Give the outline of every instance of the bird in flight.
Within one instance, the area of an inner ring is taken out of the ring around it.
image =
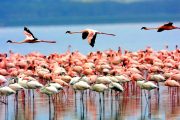
[[[87,38],[88,42],[91,47],[94,47],[95,41],[97,34],[101,34],[113,36],[115,36],[117,35],[102,32],[99,32],[95,30],[91,29],[87,29],[77,32],[66,31],[66,33],[70,34],[81,33],[82,34],[82,38],[83,40]]]
[[[27,27],[24,27],[24,33],[26,37],[25,40],[24,40],[20,42],[12,41],[13,40],[8,40],[7,43],[14,43],[18,44],[25,43],[36,43],[41,42],[52,43],[56,43],[56,41],[55,41],[41,40],[37,39]]]
[[[142,27],[141,30],[143,29],[146,30],[153,30],[154,29],[158,31],[156,32],[161,32],[165,30],[171,30],[176,29],[180,29],[180,27],[173,26],[173,24],[174,23],[170,22],[168,23],[156,28],[152,28]]]

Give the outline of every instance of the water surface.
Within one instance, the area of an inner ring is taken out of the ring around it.
[[[126,91],[117,95],[113,91],[112,95],[110,91],[106,91],[103,99],[103,95],[90,91],[85,91],[83,95],[83,100],[81,92],[77,92],[76,97],[72,89],[67,90],[66,95],[62,94],[62,92],[52,98],[49,104],[49,98],[45,95],[41,94],[37,89],[35,92],[35,98],[33,99],[32,95],[26,91],[26,96],[24,97],[22,92],[19,92],[19,96],[17,102],[14,98],[14,94],[8,97],[8,105],[0,104],[0,119],[3,120],[135,120],[133,119],[140,120],[151,120],[149,119],[156,120],[176,120],[180,119],[180,98],[178,94],[179,90],[175,88],[168,89],[170,88],[163,86],[163,82],[161,84],[159,96],[157,90],[151,90],[151,98],[149,104],[146,99],[148,94],[146,91],[146,97],[143,90],[141,95],[141,90],[138,88],[133,90],[129,85],[129,89],[125,89]]]

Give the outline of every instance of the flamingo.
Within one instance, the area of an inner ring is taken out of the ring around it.
[[[74,90],[85,90],[90,88],[89,84],[87,82],[83,81],[79,81],[73,85]]]
[[[28,89],[35,89],[43,87],[43,85],[37,81],[32,80],[28,80],[26,83],[28,87]]]
[[[49,109],[51,105],[50,105],[51,102],[50,102],[50,97],[51,97],[51,95],[56,94],[58,93],[58,89],[57,88],[58,86],[54,84],[48,84],[42,87],[42,88],[40,89],[40,91],[42,94],[45,94],[48,95],[48,98],[49,98]],[[49,110],[50,110],[50,109]]]
[[[106,76],[113,82],[119,83],[118,82],[120,81],[114,76]]]
[[[156,28],[151,28],[143,27],[140,29],[149,30],[157,29],[157,32],[161,32],[165,30],[171,30],[176,29],[180,29],[180,27],[173,26],[173,24],[174,23],[170,22],[168,23]]]
[[[18,85],[17,80],[13,80],[16,81],[16,83],[9,83],[8,87],[9,87],[16,92],[15,97],[16,101],[18,97],[18,91],[25,89],[19,84]],[[16,79],[15,77],[14,79]]]
[[[174,87],[180,87],[180,85],[177,81],[173,80],[166,80],[164,83],[165,86]]]
[[[99,84],[94,84],[93,87],[92,85],[90,89],[94,91],[99,92],[99,101],[101,104],[101,100],[100,93],[103,93],[103,98],[104,98],[104,94],[105,90],[108,90],[108,87],[105,85],[101,83]],[[105,99],[103,99],[103,100],[104,100]]]
[[[130,81],[129,77],[124,75],[116,75],[115,78],[119,81],[117,82],[122,83],[129,82]]]
[[[24,40],[20,42],[12,41],[13,40],[8,40],[7,43],[14,43],[18,44],[25,43],[34,43],[41,42],[52,43],[56,43],[56,41],[50,41],[44,40],[40,40],[34,36],[30,30],[26,27],[24,27],[24,33],[26,37],[25,40]]]
[[[33,99],[34,97],[34,89],[42,88],[44,86],[36,80],[24,80],[25,77],[19,77],[18,79],[18,83],[23,87],[27,89],[32,89],[33,91]]]
[[[3,83],[7,82],[7,79],[2,75],[0,75],[0,84]]]
[[[45,86],[40,89],[40,92],[49,96],[53,94],[54,94],[58,93],[58,89],[53,85],[49,84]]]
[[[150,81],[141,81],[143,82],[137,81],[138,84],[139,82],[139,86],[140,84],[141,89],[149,90],[149,91],[153,89],[157,88],[159,87],[152,82]]]
[[[151,74],[149,75],[148,75],[147,79],[150,81],[155,81],[157,84],[158,88],[157,89],[159,94],[159,82],[164,82],[165,81],[165,77],[160,74]]]
[[[13,94],[17,93],[9,87],[7,86],[3,86],[5,87],[1,87],[0,90],[0,96],[8,96],[12,94]],[[1,102],[5,104],[8,104],[6,102],[0,101]],[[8,101],[7,98],[6,101]]]
[[[1,87],[0,90],[0,95],[3,96],[8,96],[12,94],[13,94],[17,93],[9,87],[7,86],[3,86],[5,87]]]
[[[115,34],[111,34],[102,32],[99,32],[95,30],[91,29],[87,29],[77,32],[66,31],[66,33],[73,34],[78,33],[82,33],[82,39],[86,39],[87,37],[89,45],[92,47],[94,47],[95,41],[97,34],[102,34],[106,35],[117,36]]]
[[[20,84],[16,83],[12,83],[8,85],[11,89],[17,92],[18,91],[23,89],[23,88]]]
[[[52,82],[48,83],[52,86],[53,86],[58,90],[63,90],[63,87],[59,84],[55,82]]]
[[[124,90],[124,89],[121,84],[115,82],[111,82],[109,85],[109,87],[113,90],[121,92],[125,91]]]
[[[96,83],[109,84],[112,82],[110,78],[105,76],[99,76],[98,78],[97,76]]]
[[[80,77],[77,76],[70,79],[72,80],[68,83],[71,85],[73,85],[79,81]]]
[[[91,88],[91,90],[101,93],[99,92],[103,92],[109,88],[105,85],[101,83],[99,84],[94,84]]]
[[[73,88],[75,92],[75,100],[76,98],[76,90],[80,90],[81,92],[81,98],[83,104],[83,98],[84,90],[90,89],[90,85],[86,82],[85,81],[81,81],[82,78],[81,77],[80,81],[76,82],[73,86]]]

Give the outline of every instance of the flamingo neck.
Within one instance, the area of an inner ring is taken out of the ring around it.
[[[70,32],[70,34],[83,33],[81,32]]]
[[[147,28],[145,29],[150,30],[158,29],[160,28]]]

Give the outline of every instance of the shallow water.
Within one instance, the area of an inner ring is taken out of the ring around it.
[[[35,90],[35,96],[33,100],[32,93],[26,92],[24,97],[22,92],[19,92],[18,99],[16,101],[14,95],[8,96],[8,105],[0,104],[0,119],[3,120],[135,120],[150,120],[148,119],[155,120],[176,120],[180,119],[180,98],[176,87],[171,89],[162,85],[164,84],[162,82],[161,84],[159,96],[157,90],[151,90],[151,98],[152,99],[148,99],[148,92],[146,92],[146,98],[143,90],[141,98],[141,93],[139,88],[133,89],[131,85],[129,85],[129,89],[126,88],[126,91],[115,96],[115,94],[113,91],[112,96],[110,91],[106,91],[103,99],[103,95],[101,93],[101,101],[99,98],[99,94],[92,91],[85,91],[83,95],[83,100],[81,92],[77,92],[76,97],[72,88],[64,90],[67,91],[65,95],[61,92],[56,96],[52,97],[49,105],[49,100],[47,96],[39,93],[39,90]],[[146,103],[150,100],[149,104]]]

